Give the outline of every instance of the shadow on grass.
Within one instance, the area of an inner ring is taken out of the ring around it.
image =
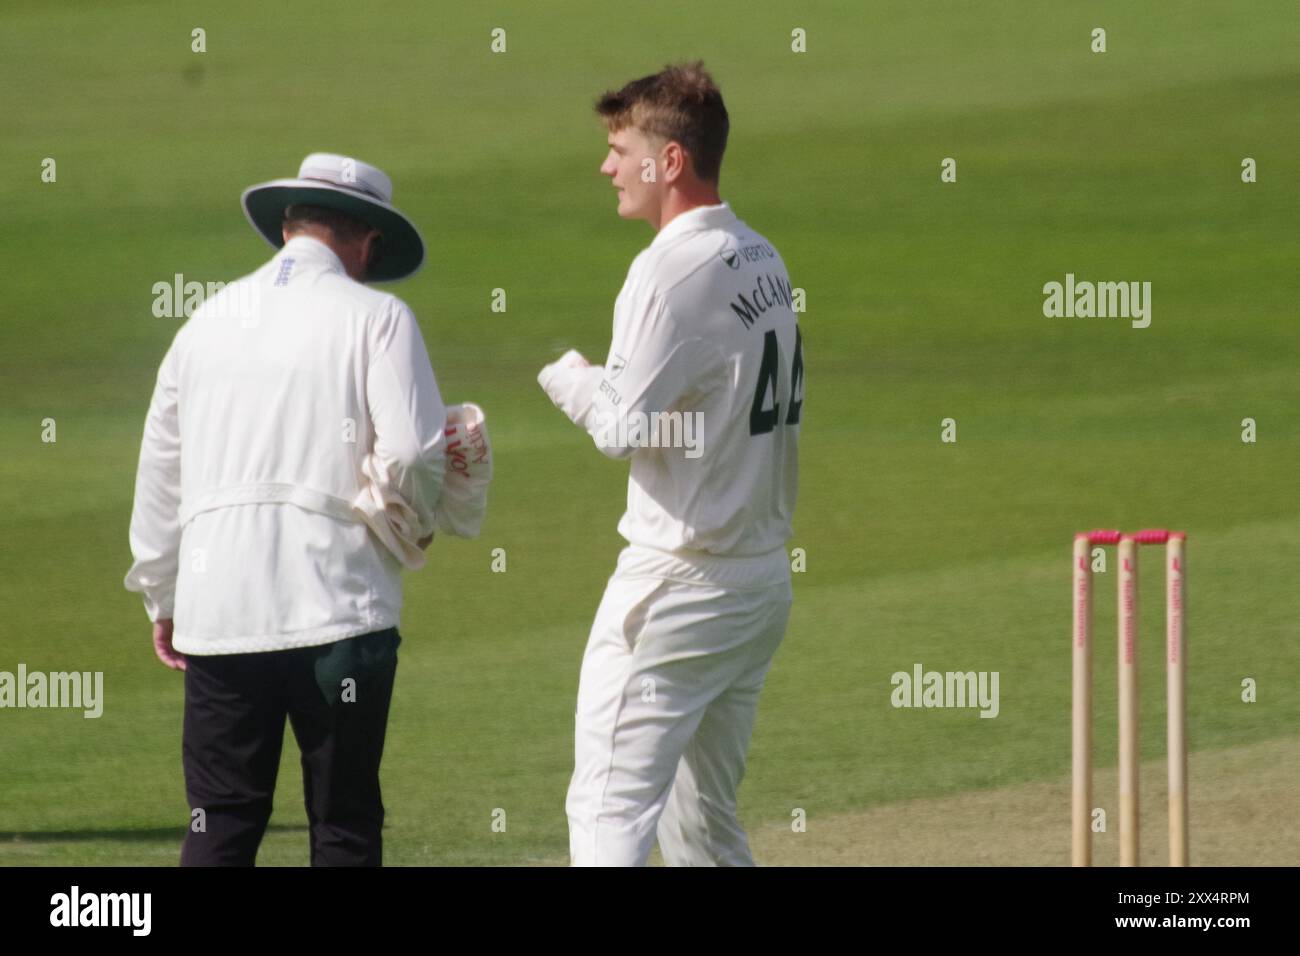
[[[145,829],[97,829],[50,831],[0,831],[0,843],[52,843],[112,840],[130,843],[161,842],[180,842],[184,838],[186,830],[183,826]],[[309,828],[305,825],[269,825],[266,833],[306,833]]]

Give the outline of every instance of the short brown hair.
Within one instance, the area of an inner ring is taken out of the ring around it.
[[[606,92],[596,102],[595,109],[612,132],[633,126],[648,134],[679,143],[690,157],[696,174],[703,180],[714,183],[718,181],[729,129],[729,120],[721,93],[701,61],[677,66],[667,66],[660,72],[632,81],[619,90]]]
[[[335,209],[303,204],[287,206],[284,212],[284,227],[291,233],[301,231],[303,227],[309,224],[319,225],[329,229],[335,236],[345,241],[356,241],[365,237],[374,227],[356,217]]]

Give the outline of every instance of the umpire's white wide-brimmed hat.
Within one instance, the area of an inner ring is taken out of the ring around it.
[[[314,205],[345,212],[373,226],[383,235],[380,257],[370,266],[367,278],[372,281],[392,281],[412,275],[421,267],[424,257],[423,240],[413,223],[392,204],[392,181],[382,170],[354,158],[328,153],[313,153],[302,160],[297,179],[279,179],[249,187],[241,196],[242,208],[253,227],[275,248],[283,247],[282,225],[286,207],[296,204]]]

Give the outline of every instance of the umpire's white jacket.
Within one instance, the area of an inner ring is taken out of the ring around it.
[[[144,430],[130,531],[134,564],[125,579],[127,589],[142,592],[150,619],[174,617],[174,647],[183,653],[203,655],[266,651],[316,645],[399,625],[402,566],[419,567],[423,557],[380,542],[395,521],[405,542],[431,534],[444,474],[446,413],[417,321],[402,300],[350,280],[335,253],[314,238],[293,237],[268,264],[213,296],[178,331],[162,363]],[[378,502],[367,515],[357,502]]]

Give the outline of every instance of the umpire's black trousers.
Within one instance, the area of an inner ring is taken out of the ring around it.
[[[395,627],[325,645],[280,651],[211,656],[187,655],[183,741],[183,762],[191,819],[181,854],[181,866],[252,865],[270,817],[287,715],[301,752],[306,809],[310,827],[311,865],[381,865],[384,810],[380,794],[379,773],[400,637]]]

